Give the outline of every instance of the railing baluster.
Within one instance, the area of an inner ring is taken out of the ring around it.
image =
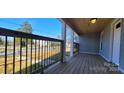
[[[39,46],[40,50],[39,57],[40,55],[39,60],[39,66],[41,70],[41,66],[42,56],[42,45],[41,47],[42,43],[42,40],[40,40],[40,48]]]
[[[46,61],[48,67],[48,41],[45,42],[47,42],[46,49]]]
[[[60,62],[61,60],[61,53],[62,55],[61,50],[61,42],[59,42],[59,47],[60,51],[59,49],[60,57],[59,55],[60,58]]]
[[[49,40],[48,42],[48,47],[47,45],[48,51],[48,65],[50,65],[49,62]]]
[[[59,53],[58,55],[59,51],[58,42],[57,43],[57,62],[59,59]]]
[[[47,42],[46,40],[45,51],[45,68],[47,65]]]
[[[63,62],[63,54],[64,56],[63,52],[64,44],[63,46],[63,41],[61,41],[61,62]]]
[[[43,48],[43,68],[45,68],[45,50],[46,44],[45,46],[46,41],[44,39]]]
[[[30,69],[30,73],[32,73],[32,38],[31,41],[31,49],[30,47],[31,51],[31,62],[30,65],[31,63]]]
[[[51,49],[50,51],[51,46],[51,42],[49,40],[49,62],[51,66]]]
[[[57,59],[56,58],[57,54],[56,56],[57,52],[57,48],[56,43],[55,41],[55,63]]]
[[[51,64],[51,41],[49,41],[49,53],[50,53],[49,57],[50,61],[50,66]]]
[[[54,42],[52,42],[52,59],[54,62]],[[52,63],[53,63],[53,62],[52,61]]]
[[[58,44],[58,48],[59,50],[58,51],[59,59],[60,61],[60,41]]]
[[[21,75],[21,71],[22,63],[21,65],[22,59],[22,38],[20,38],[20,73]]]
[[[40,41],[39,39],[39,43],[38,52],[38,70],[40,66]]]
[[[46,61],[48,67],[48,41],[45,42],[47,42],[46,49]]]
[[[53,58],[54,58],[53,49],[53,41],[51,41],[52,46],[50,47],[52,47],[51,51],[52,55],[52,61],[51,65],[52,64],[54,59]]]
[[[60,59],[60,54],[62,50],[59,50],[63,47],[60,48],[60,45],[62,45],[61,40],[45,37],[31,34],[19,32],[13,31],[14,30],[2,29],[0,27],[0,35],[5,36],[5,65],[5,69],[4,73],[11,73],[9,72],[9,67],[11,67],[14,75],[17,71],[18,70],[20,74],[22,74],[22,70],[24,73],[35,73],[34,70],[37,71],[41,69],[42,66],[42,74],[44,69],[57,61],[61,60]],[[12,62],[12,66],[9,66],[7,65],[8,55],[8,40],[9,42],[8,37],[13,37],[13,48],[12,53],[13,59],[11,60]],[[16,51],[16,38],[18,38],[20,47],[19,45],[18,47],[17,45],[17,49],[19,49],[19,53],[17,52]],[[17,59],[17,64],[19,64],[19,71],[16,63],[16,56],[18,56],[19,54],[19,62]],[[25,62],[27,63],[23,63],[23,57],[25,57]],[[26,45],[23,49],[24,44],[26,44]],[[26,71],[24,71],[23,71],[24,69],[25,67]],[[28,65],[28,61],[30,62]],[[31,43],[28,43],[30,42],[31,39]],[[27,59],[30,58],[30,60]],[[7,68],[7,66],[8,67],[8,71]],[[26,43],[25,41],[26,39]],[[29,42],[27,41],[29,40]],[[30,64],[30,68],[29,66]],[[31,55],[28,55],[29,54]]]
[[[50,49],[49,40],[48,42],[48,62],[50,66]]]
[[[13,39],[13,75],[15,72],[15,36]]]
[[[59,59],[59,43],[57,41],[57,62]]]
[[[43,64],[42,65],[43,61],[43,40],[41,40],[41,68]]]
[[[44,61],[43,57],[44,53],[43,48],[43,39],[42,42],[42,46],[41,53],[42,57],[41,66],[42,71],[40,72],[43,73],[44,68],[43,59]]]
[[[57,52],[56,47],[56,42],[54,42],[55,46],[54,44],[55,48],[54,50],[55,50],[54,54],[55,52],[55,57],[54,58],[56,63],[56,50]]]
[[[55,48],[56,46],[55,50],[56,48],[55,59],[56,60],[55,63],[57,60],[57,50],[58,52],[57,46],[57,42],[55,42]]]
[[[42,67],[42,40],[40,40],[40,67]]]
[[[50,65],[49,60],[49,40],[48,43],[48,65]]]
[[[48,43],[48,67],[50,65],[49,62],[49,40]]]
[[[53,43],[53,63],[55,60],[55,52],[54,47],[55,49],[54,40]]]
[[[54,41],[54,64],[56,60],[56,46]]]
[[[28,63],[27,59],[28,47],[28,39],[26,37],[26,74],[27,72],[27,61]]]
[[[47,41],[47,55],[48,67],[49,65],[49,41]]]
[[[51,64],[51,41],[49,41],[49,45],[50,51],[49,49],[50,54],[50,58],[49,56],[50,60],[50,66]]]
[[[77,43],[77,54],[79,54],[79,43]]]
[[[58,55],[60,61],[60,41],[58,44]]]
[[[79,43],[74,42],[74,54],[78,54],[79,52]]]
[[[61,60],[61,43],[59,41],[59,60]]]
[[[58,48],[58,61],[59,59],[59,41],[57,46]]]
[[[7,72],[7,36],[5,36],[5,75]]]
[[[45,68],[47,65],[47,42],[46,40],[45,51]]]
[[[46,60],[46,52],[47,48],[46,50],[47,45],[46,41],[47,42],[45,39],[45,43],[44,52],[44,64],[46,68],[46,63],[47,65]]]
[[[36,52],[37,54],[36,49],[36,43],[37,45],[36,40],[35,38],[35,71],[36,69]]]

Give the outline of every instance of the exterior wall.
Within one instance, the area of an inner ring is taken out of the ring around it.
[[[81,36],[79,36],[79,45],[80,43],[79,52],[81,53],[85,53],[98,54],[99,52],[99,45],[100,33],[92,33],[90,34],[85,34]]]
[[[102,50],[100,50],[100,55],[104,57],[106,60],[111,61],[112,61],[112,57],[113,45],[113,24],[118,20],[120,19],[114,19],[116,20],[112,20],[114,21],[110,23],[102,32],[100,38],[100,43],[102,40],[103,47],[102,45]],[[122,19],[121,37],[120,46],[120,57],[119,66],[119,70],[124,73],[124,51],[123,53],[124,49],[124,19]]]
[[[113,20],[110,24],[107,25],[101,33],[100,38],[100,42],[102,42],[102,51],[100,48],[100,55],[106,59],[107,61],[112,62],[112,58],[113,44],[113,37],[114,39],[113,35],[114,35],[113,29],[113,25],[114,25],[116,21],[121,20],[117,18],[118,19]],[[101,48],[101,43],[100,46]]]
[[[104,29],[101,33],[100,38],[100,50],[99,51],[100,55],[106,59],[107,61],[111,61],[111,44],[112,46],[111,41],[111,33],[112,35],[111,30],[111,24],[110,24],[105,28]],[[102,46],[101,45],[102,42]],[[102,50],[101,48],[102,47]]]

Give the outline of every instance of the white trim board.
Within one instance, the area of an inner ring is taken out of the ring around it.
[[[99,53],[91,52],[79,52],[81,53],[90,54],[94,54],[99,55]]]
[[[111,60],[107,58],[103,55],[100,53],[98,54],[103,57],[103,58],[109,62],[111,62]]]

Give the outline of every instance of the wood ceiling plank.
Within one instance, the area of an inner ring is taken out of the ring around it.
[[[101,32],[104,28],[105,27],[115,18],[98,18],[95,24],[91,24],[90,22],[90,18],[64,18],[61,20],[63,20],[73,28],[71,29],[74,29],[77,33],[78,34],[80,35],[94,32]]]

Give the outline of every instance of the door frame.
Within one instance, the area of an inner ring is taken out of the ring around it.
[[[122,19],[118,18],[119,19],[116,19],[112,22],[111,27],[111,44],[110,48],[111,50],[110,54],[111,58],[111,62],[114,63],[112,60],[113,60],[113,50],[114,38],[114,28],[115,24],[120,23],[118,22],[122,22]],[[122,25],[121,26],[122,28]],[[120,37],[121,39],[121,36]]]

